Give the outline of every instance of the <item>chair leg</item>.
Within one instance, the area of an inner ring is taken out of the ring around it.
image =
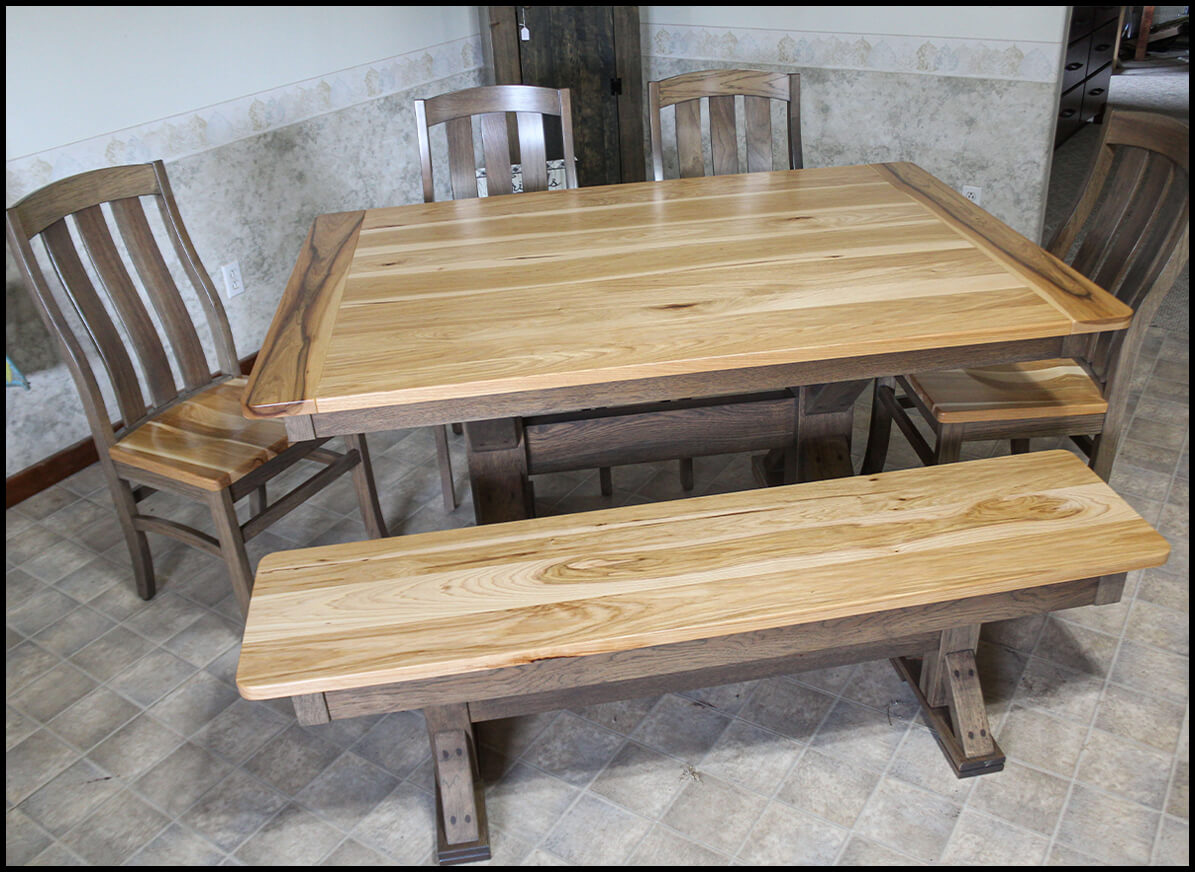
[[[1105,429],[1105,431],[1093,437],[1089,465],[1098,476],[1105,481],[1109,481],[1115,460],[1119,441],[1119,435]]]
[[[941,424],[938,432],[934,455],[934,464],[940,464],[957,462],[960,458],[963,433],[963,427],[956,424]]]
[[[600,488],[602,496],[611,496],[613,492],[612,479],[612,472],[611,467],[601,467],[599,470]]]
[[[450,513],[456,509],[458,502],[455,491],[446,425],[434,427],[436,440],[437,456],[437,461],[440,474],[444,509]]]
[[[1010,440],[1010,449],[1012,454],[1024,454],[1030,452],[1030,440],[1027,438],[1015,438]]]
[[[679,470],[682,487],[685,491],[691,491],[694,487],[694,467],[693,458],[681,458],[679,461]]]
[[[866,451],[862,465],[861,474],[868,475],[877,473],[882,471],[885,463],[890,441],[892,417],[890,412],[878,395],[881,388],[895,389],[895,379],[888,377],[876,378],[873,392],[871,413]]]
[[[350,450],[356,450],[360,456],[360,462],[354,466],[351,473],[366,528],[372,538],[385,538],[388,534],[383,514],[378,499],[369,453],[364,435],[360,434],[352,434],[344,438]]]
[[[268,504],[268,496],[266,486],[267,485],[263,484],[250,493],[250,501],[251,513],[255,516],[261,514],[265,509]]]
[[[138,595],[144,600],[151,600],[156,592],[156,582],[152,555],[146,534],[135,528],[133,519],[138,513],[132,487],[123,479],[115,478],[112,483],[113,500],[131,557]]]
[[[232,499],[228,489],[210,493],[208,500],[222,554],[228,567],[233,589],[243,614],[247,613],[253,582],[253,575],[245,547],[245,541]]]

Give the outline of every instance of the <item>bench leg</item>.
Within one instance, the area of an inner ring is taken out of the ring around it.
[[[452,864],[485,860],[491,857],[482,783],[480,778],[472,727],[466,704],[426,707],[424,711],[434,761],[437,834],[437,856],[440,864]]]
[[[938,649],[927,653],[919,664],[906,658],[897,658],[893,662],[898,672],[912,687],[931,727],[956,776],[963,778],[1002,770],[1005,759],[991,732],[983,699],[974,653],[979,633],[979,624],[943,631]]]

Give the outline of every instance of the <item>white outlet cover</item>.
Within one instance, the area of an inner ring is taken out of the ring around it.
[[[963,195],[977,205],[981,205],[982,199],[982,188],[975,186],[963,186],[962,191]]]
[[[221,270],[227,298],[231,298],[240,294],[245,291],[240,269],[239,262],[234,262],[222,266]]]

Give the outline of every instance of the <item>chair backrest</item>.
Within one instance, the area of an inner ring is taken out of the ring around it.
[[[521,166],[523,192],[547,190],[549,185],[543,116],[558,116],[562,132],[565,187],[576,188],[577,182],[569,90],[526,85],[497,85],[470,88],[415,102],[425,203],[435,201],[431,151],[430,128],[444,123],[448,142],[448,163],[454,200],[478,197],[477,170],[480,165],[485,167],[487,191],[489,196],[514,193],[512,166],[517,161]],[[512,151],[507,113],[514,113],[518,152]],[[480,127],[481,161],[475,153],[474,117]]]
[[[9,244],[46,326],[56,340],[80,392],[96,443],[106,446],[164,406],[212,382],[214,375],[186,303],[158,240],[166,236],[205,313],[222,375],[240,374],[228,319],[217,293],[192,244],[179,214],[161,161],[155,163],[101,169],[57,181],[28,196],[7,210],[6,231]],[[91,358],[97,358],[113,391],[122,422],[115,432]],[[162,220],[155,231],[141,198],[155,200]]]
[[[782,131],[790,170],[803,167],[800,125],[800,75],[795,74],[747,70],[726,69],[692,72],[649,83],[649,119],[654,177],[656,181],[664,179],[664,160],[662,108],[675,105],[675,137],[680,178],[707,176],[702,132],[701,103],[707,102],[712,175],[773,170],[773,143],[772,100],[786,102],[786,123]],[[745,161],[739,158],[739,132],[736,120],[736,97],[742,97],[745,147]]]
[[[1097,376],[1107,382],[1113,371],[1130,362],[1165,296],[1188,259],[1189,217],[1189,126],[1183,122],[1153,113],[1113,110],[1104,121],[1103,141],[1076,207],[1048,246],[1050,252],[1135,309],[1131,329],[1098,336],[1090,360]]]

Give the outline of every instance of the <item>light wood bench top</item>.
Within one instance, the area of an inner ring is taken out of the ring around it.
[[[240,692],[250,700],[298,695],[494,669],[544,659],[605,653],[930,604],[1160,565],[1170,552],[1167,542],[1073,454],[1053,451],[814,483],[271,554],[261,561],[247,621],[238,673]]]

